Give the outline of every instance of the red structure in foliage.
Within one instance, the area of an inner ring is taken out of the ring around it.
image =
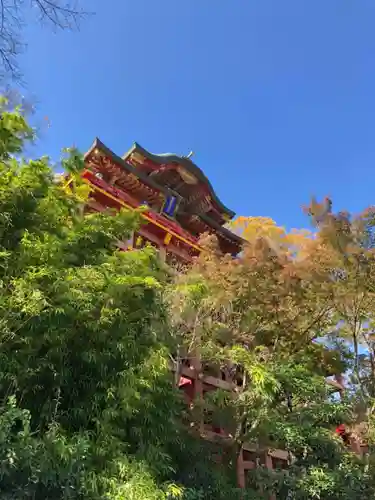
[[[85,156],[85,169],[81,177],[92,187],[87,211],[102,211],[106,209],[135,209],[144,205],[143,222],[139,230],[127,241],[117,243],[124,250],[131,248],[141,248],[147,244],[157,247],[162,259],[170,263],[174,262],[189,264],[200,252],[199,239],[202,234],[207,233],[216,235],[221,250],[234,256],[239,253],[244,242],[241,238],[227,229],[224,225],[236,215],[220,201],[211,184],[200,168],[192,162],[191,158],[169,154],[151,154],[136,143],[122,158],[116,155],[97,138]],[[173,367],[177,376],[176,381],[183,392],[188,405],[193,407],[195,401],[204,399],[206,394],[219,388],[235,393],[242,381],[229,369],[212,367],[203,365],[198,354],[191,360],[183,360],[178,367]],[[254,468],[259,463],[271,468],[285,468],[288,464],[288,454],[281,450],[260,450],[245,444],[238,455],[237,472],[239,487],[246,487],[246,471]],[[202,411],[199,427],[196,431],[205,439],[225,445],[231,443],[232,438],[225,430],[215,426],[212,416]],[[333,380],[329,382],[339,391],[343,390],[341,382]],[[344,438],[346,434],[344,426],[339,426],[336,432]]]
[[[188,263],[200,253],[199,238],[203,233],[216,234],[222,252],[236,255],[240,250],[243,240],[224,226],[235,214],[220,201],[211,184],[199,167],[193,163],[189,157],[183,157],[172,154],[162,154],[158,155],[150,153],[136,143],[123,157],[117,156],[97,138],[85,157],[86,168],[82,177],[92,186],[92,194],[89,206],[91,210],[101,211],[107,208],[119,208],[123,207],[133,209],[144,205],[148,208],[143,214],[144,223],[130,241],[121,243],[122,245],[139,248],[148,243],[158,248],[162,257],[169,261],[176,260],[183,263]]]

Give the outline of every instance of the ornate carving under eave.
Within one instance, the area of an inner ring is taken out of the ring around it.
[[[215,230],[203,221],[198,214],[192,214],[184,213],[179,216],[178,219],[184,229],[198,237],[205,233],[215,233]]]
[[[206,213],[212,210],[213,206],[211,196],[208,194],[205,186],[199,184],[198,179],[180,165],[172,163],[156,164],[135,152],[127,158],[127,161],[144,172],[148,173],[148,176],[157,182],[161,186],[167,187],[180,195],[182,199],[180,204],[181,210],[195,213]]]
[[[209,212],[211,208],[211,200],[209,196],[205,196],[204,198],[199,201],[195,203],[195,212],[199,213],[197,214],[205,213]]]
[[[128,192],[140,200],[141,203],[146,202],[151,205],[161,206],[163,202],[164,198],[162,193],[146,185],[142,182],[131,172],[127,172],[107,157],[99,152],[90,156],[86,161],[89,169],[96,173],[100,173],[106,182]]]
[[[168,188],[179,194],[183,200],[183,205],[186,207],[193,204],[195,205],[195,211],[201,212],[206,212],[211,205],[211,198],[207,195],[207,191],[202,185],[198,186],[198,180],[188,172],[177,165],[173,164],[164,164],[157,167],[153,166],[153,170],[148,174],[160,185]],[[199,201],[200,206],[196,207]]]
[[[194,188],[191,193],[189,197],[184,198],[181,204],[181,208],[186,211],[197,214],[204,213],[208,212],[211,208],[211,198],[205,193],[204,189]]]
[[[149,176],[162,186],[168,187],[172,189],[176,189],[182,182],[181,178],[177,172],[169,166],[163,166],[158,169],[150,173]]]

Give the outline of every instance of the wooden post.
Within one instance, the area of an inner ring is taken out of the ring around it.
[[[159,249],[159,253],[160,259],[161,259],[163,263],[164,262],[166,261],[166,248],[164,246],[160,246]]]
[[[244,466],[243,454],[243,450],[241,446],[238,454],[237,461],[237,477],[238,487],[242,489],[246,488],[246,482]]]
[[[273,468],[273,463],[272,456],[268,453],[270,452],[266,451],[265,462],[265,466],[270,470],[274,469]],[[276,498],[275,494],[271,494],[270,499],[268,500],[276,500]]]

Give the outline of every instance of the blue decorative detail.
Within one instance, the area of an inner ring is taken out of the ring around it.
[[[173,217],[174,213],[176,209],[177,203],[177,198],[174,196],[168,196],[166,199],[162,212],[167,215],[171,217]]]

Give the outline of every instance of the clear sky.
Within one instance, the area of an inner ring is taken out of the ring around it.
[[[358,211],[375,201],[375,1],[366,0],[86,0],[86,6],[97,14],[82,24],[80,32],[55,34],[36,25],[27,27],[28,50],[22,61],[29,92],[37,96],[39,117],[48,116],[52,127],[43,131],[37,147],[38,152],[57,158],[62,147],[74,144],[84,152],[97,136],[117,154],[122,155],[136,141],[152,152],[186,154],[191,150],[195,151],[194,159],[210,179],[222,201],[239,214],[269,216],[287,227],[305,226],[307,222],[300,208],[313,195],[332,195],[335,208]]]

